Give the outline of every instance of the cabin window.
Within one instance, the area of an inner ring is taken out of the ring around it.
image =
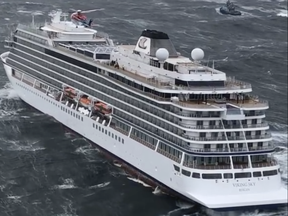
[[[250,178],[251,177],[251,173],[249,172],[245,173],[235,173],[235,179],[240,178]]]
[[[112,132],[112,138],[114,138],[114,134]]]
[[[173,164],[175,171],[180,172],[180,168],[178,166],[174,165]]]
[[[105,134],[107,135],[107,130],[105,130]]]
[[[191,172],[186,170],[182,169],[182,174],[189,177],[191,176]]]
[[[278,174],[277,170],[270,170],[268,171],[263,171],[263,176],[270,176],[277,175]]]
[[[115,135],[115,140],[117,140],[117,135]]]
[[[206,173],[208,174],[203,173],[202,176],[203,179],[222,179],[222,175],[219,173],[208,173],[210,174]]]
[[[224,174],[224,179],[232,179],[233,178],[233,174],[231,173],[224,173],[223,176]]]
[[[253,177],[261,177],[262,175],[260,171],[256,171],[258,172],[253,172]]]
[[[122,137],[122,144],[124,144],[124,139]]]
[[[196,178],[200,179],[200,173],[193,172],[192,174],[192,178]]]

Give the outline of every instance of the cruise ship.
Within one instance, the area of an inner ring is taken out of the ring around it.
[[[216,210],[281,205],[287,203],[287,192],[281,179],[280,168],[272,153],[275,149],[265,116],[265,112],[269,107],[267,102],[251,94],[252,88],[250,84],[237,80],[214,68],[201,64],[205,53],[199,48],[192,49],[191,59],[180,55],[166,33],[155,30],[143,30],[136,45],[115,45],[108,35],[91,28],[85,28],[66,19],[61,10],[51,13],[51,21],[41,26],[35,24],[27,25],[18,25],[6,42],[7,52],[0,55],[8,78],[22,100],[40,111],[49,115],[78,134],[84,137],[125,169],[148,184],[165,192]]]

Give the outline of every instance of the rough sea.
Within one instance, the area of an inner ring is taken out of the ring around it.
[[[254,95],[270,101],[270,108],[267,112],[267,120],[270,124],[274,141],[279,148],[275,155],[282,167],[284,184],[287,188],[287,1],[269,0],[241,0],[234,1],[244,16],[234,17],[221,15],[218,8],[226,2],[222,0],[127,0],[123,1],[101,0],[87,0],[79,1],[73,0],[51,1],[35,0],[28,2],[17,0],[0,1],[0,53],[4,52],[4,40],[15,23],[31,23],[31,12],[36,13],[35,22],[43,22],[51,10],[60,9],[67,11],[72,8],[85,10],[103,7],[105,10],[92,13],[88,15],[94,19],[100,31],[106,31],[116,42],[135,44],[143,29],[155,29],[167,32],[180,53],[189,57],[192,49],[198,47],[205,50],[205,60],[215,60],[215,67],[241,80],[252,83]],[[17,94],[9,84],[1,64],[0,71],[0,216],[163,216],[206,215],[205,208],[157,193],[136,179],[131,179],[119,168],[106,160],[99,152],[83,139],[65,131],[61,125],[52,118],[35,110],[20,100]],[[287,209],[280,209],[275,212],[250,211],[230,212],[229,215],[272,216],[287,216]]]

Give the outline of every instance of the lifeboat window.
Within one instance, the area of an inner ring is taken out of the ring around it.
[[[182,169],[182,174],[189,177],[191,176],[191,172],[186,170]]]
[[[102,128],[102,133],[104,133],[104,128]]]
[[[240,178],[250,178],[251,177],[251,173],[249,172],[245,172],[247,173],[235,173],[235,179]]]
[[[259,171],[255,172],[253,172],[253,177],[261,177],[262,175],[263,174]]]
[[[95,125],[93,122],[93,127],[94,129]]]
[[[192,174],[192,178],[196,178],[200,179],[200,173],[193,172]]]
[[[101,131],[101,127],[99,127],[99,131]]]
[[[107,130],[105,130],[105,134],[107,135]]]
[[[232,179],[233,178],[233,174],[231,173],[224,173],[223,176],[224,174],[224,179]]]
[[[81,117],[81,121],[83,121],[83,117]]]
[[[96,129],[98,129],[98,125],[96,125]]]
[[[173,165],[175,170],[178,172],[180,172],[180,168],[178,166],[174,165]]]
[[[277,170],[270,170],[268,171],[263,171],[263,176],[270,176],[277,175],[278,174]]]
[[[222,179],[222,174],[218,173],[208,173],[210,174],[206,173],[208,174],[203,173],[202,176],[203,179]]]

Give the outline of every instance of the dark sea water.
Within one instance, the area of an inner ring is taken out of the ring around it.
[[[110,0],[58,1],[33,0],[33,3],[19,0],[0,1],[0,39],[0,53],[4,52],[3,44],[5,36],[9,35],[9,26],[20,22],[27,23],[31,22],[31,12],[38,12],[35,21],[44,21],[51,10],[58,8],[65,10],[72,8],[81,9],[105,8],[104,11],[92,13],[99,30],[107,32],[112,38],[120,43],[135,43],[144,28],[167,31],[180,53],[189,56],[192,48],[199,47],[204,50],[206,59],[215,60],[217,68],[244,81],[252,83],[254,94],[270,101],[270,109],[267,113],[267,119],[270,124],[275,143],[282,148],[274,155],[281,162],[284,183],[287,188],[287,1],[265,0],[239,0],[235,2],[245,14],[240,17],[231,17],[220,15],[217,9],[226,1],[194,0],[149,0],[143,1],[137,0],[115,1]],[[40,113],[22,102],[9,84],[1,65],[0,70],[0,216],[137,216],[180,216],[205,215],[204,209],[164,195],[155,195],[151,189],[134,180],[129,179],[123,171],[109,162],[84,140],[64,131],[61,125],[48,116]],[[266,216],[287,215],[286,209],[280,209],[276,212],[229,212],[233,216],[241,215]]]

